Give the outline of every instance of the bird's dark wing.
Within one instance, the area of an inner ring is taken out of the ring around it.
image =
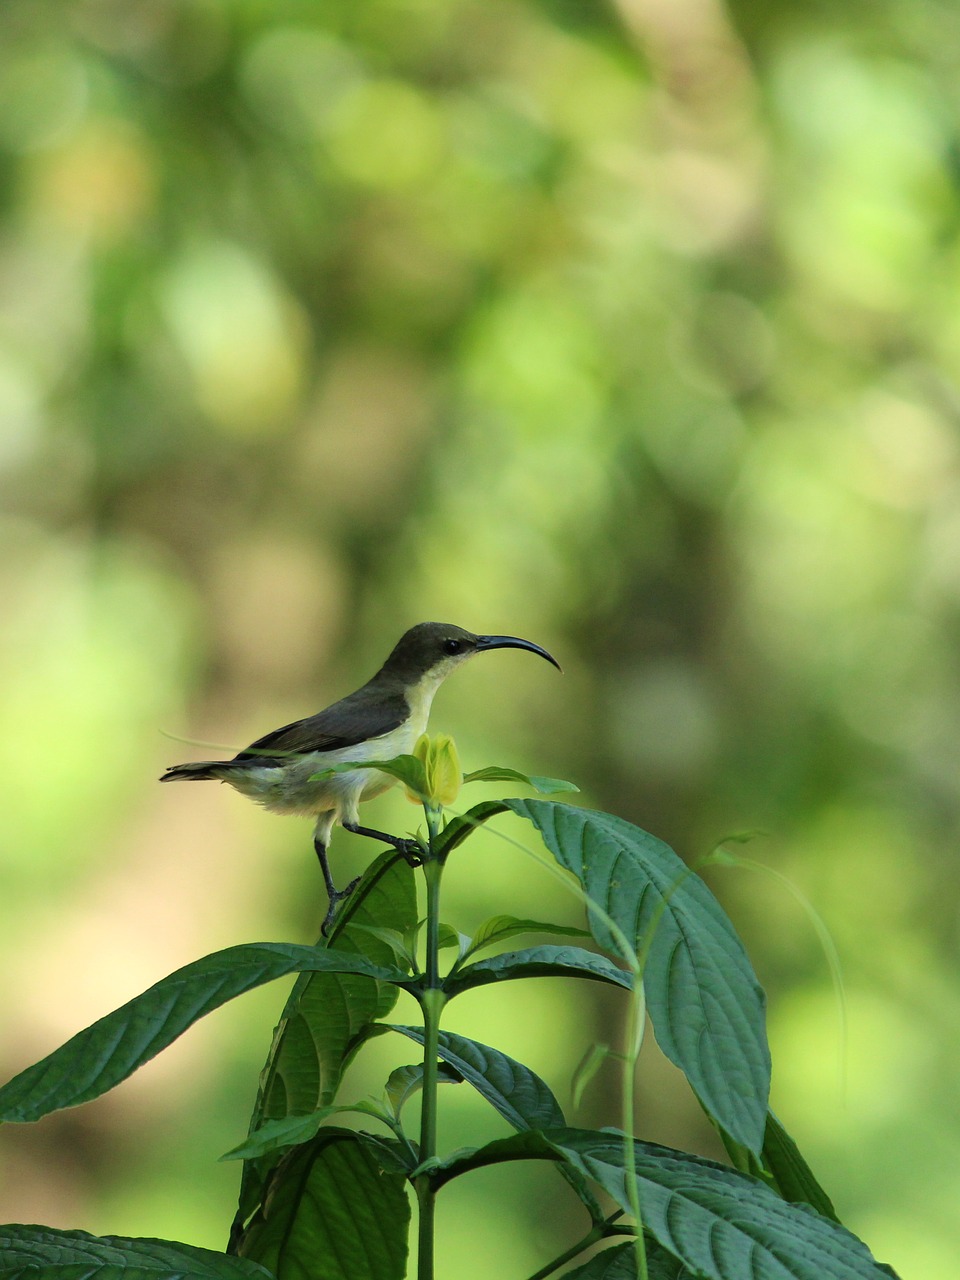
[[[352,746],[396,729],[408,718],[411,710],[401,690],[384,697],[381,691],[376,696],[361,689],[313,716],[283,726],[256,740],[234,758],[236,762],[250,763],[259,759],[265,764],[281,764],[286,757],[320,751],[331,751]]]

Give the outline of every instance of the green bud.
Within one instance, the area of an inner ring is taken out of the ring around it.
[[[454,741],[450,736],[441,734],[433,738],[423,733],[414,747],[413,754],[423,765],[426,782],[426,803],[435,809],[452,804],[457,799],[463,780],[462,770]],[[420,802],[424,797],[415,796],[408,790],[408,798]]]

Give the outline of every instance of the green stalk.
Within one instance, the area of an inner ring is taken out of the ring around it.
[[[648,1280],[648,1269],[643,1231],[644,1227],[635,1167],[635,1086],[637,1067],[644,1031],[646,1010],[642,968],[638,965],[633,971],[634,986],[630,999],[622,1092],[624,1144],[625,1152],[624,1166],[627,1195],[636,1226],[636,1235],[634,1243],[634,1257],[638,1280]]]
[[[425,805],[430,839],[431,856],[422,864],[426,887],[426,916],[425,933],[426,949],[425,980],[420,999],[424,1022],[424,1044],[420,1146],[421,1167],[437,1158],[438,1043],[440,1018],[446,999],[440,980],[439,966],[440,882],[444,865],[432,856],[440,821],[440,811]],[[429,1169],[414,1178],[419,1210],[418,1260],[418,1280],[434,1280],[434,1226],[435,1194]]]
[[[563,1265],[577,1257],[593,1244],[612,1235],[625,1233],[613,1225],[622,1213],[618,1210],[603,1222],[595,1223],[589,1232],[576,1243],[531,1275],[527,1280],[545,1280]]]
[[[519,841],[495,831],[497,837],[516,848],[536,862],[570,891],[606,926],[632,973],[633,985],[629,1008],[622,1092],[622,1127],[624,1135],[624,1161],[627,1198],[637,1227],[634,1244],[635,1266],[639,1280],[648,1280],[648,1266],[643,1232],[644,1228],[635,1163],[635,1077],[643,1038],[646,1011],[643,974],[656,927],[671,894],[692,869],[685,870],[660,904],[648,926],[638,955],[622,930],[606,911],[586,893],[580,882],[549,860],[540,856]]]

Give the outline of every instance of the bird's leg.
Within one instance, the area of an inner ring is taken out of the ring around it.
[[[320,864],[328,896],[328,909],[321,927],[322,936],[326,937],[335,915],[338,904],[350,895],[360,880],[359,876],[353,880],[342,890],[337,890],[334,885],[328,862],[325,843],[315,836],[314,845]]]
[[[377,839],[394,847],[412,867],[422,865],[424,848],[418,840],[400,838],[377,830],[341,820],[342,827],[352,833]]]

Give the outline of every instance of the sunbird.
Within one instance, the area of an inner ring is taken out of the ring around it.
[[[500,648],[520,648],[536,653],[560,670],[559,662],[544,648],[528,640],[502,635],[478,635],[450,623],[424,622],[405,632],[377,673],[359,689],[316,714],[270,731],[229,760],[185,763],[169,767],[159,781],[219,779],[276,813],[312,815],[316,819],[313,840],[330,903],[322,930],[327,931],[339,901],[351,894],[357,880],[338,892],[333,881],[326,852],[336,823],[355,834],[376,838],[408,855],[420,848],[416,843],[359,824],[359,804],[387,790],[396,780],[381,771],[363,767],[364,762],[410,753],[426,727],[436,689],[452,672],[477,653]],[[320,780],[313,775],[338,765],[355,762],[358,767]]]

